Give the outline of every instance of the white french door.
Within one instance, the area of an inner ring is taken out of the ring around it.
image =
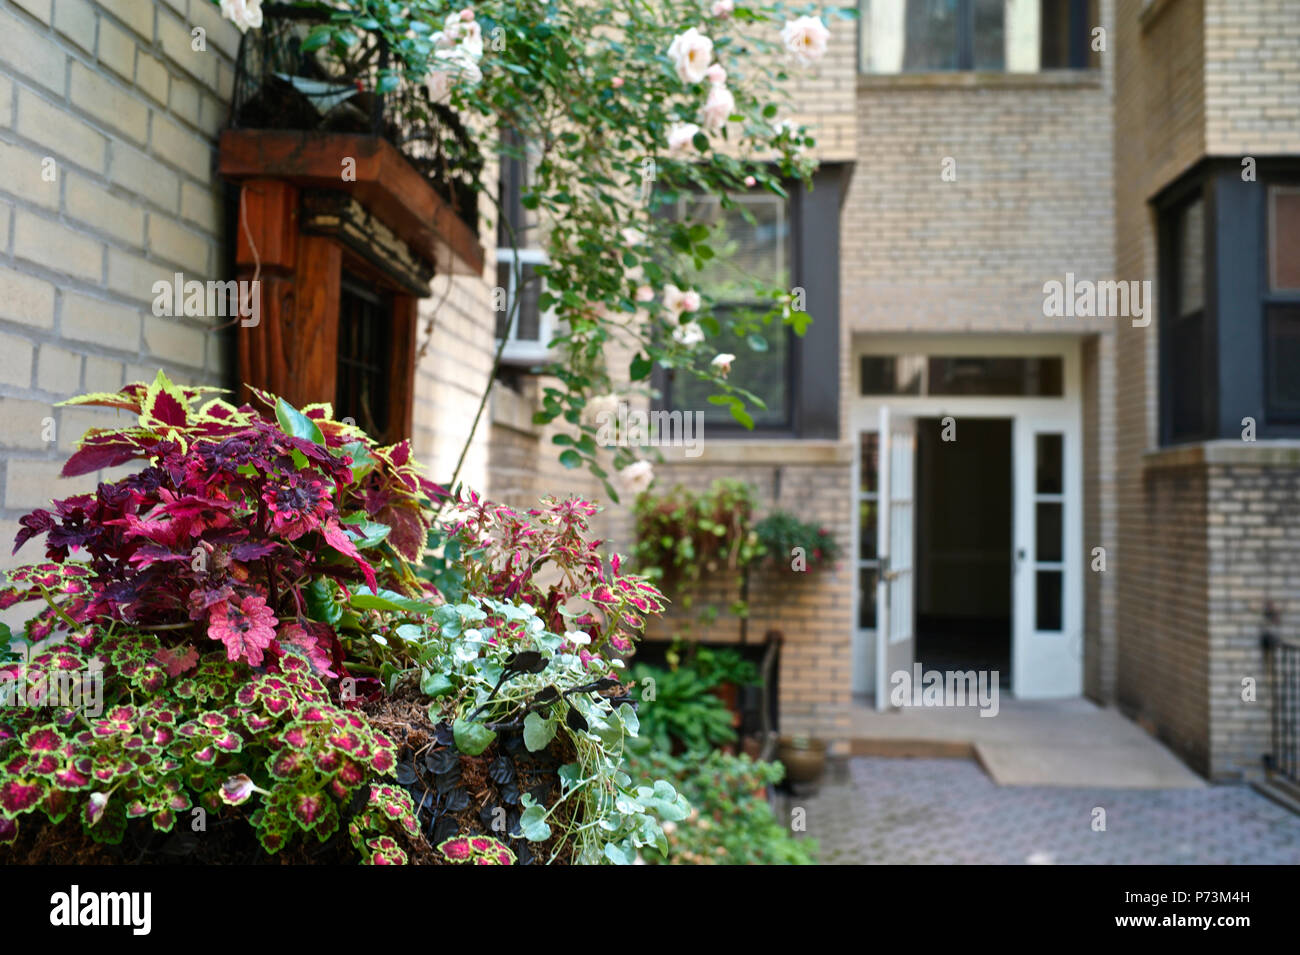
[[[879,414],[878,512],[876,549],[878,565],[876,602],[877,612],[877,632],[875,696],[877,711],[889,707],[889,676],[900,669],[910,670],[915,652],[914,561],[915,513],[914,491],[915,483],[916,419],[882,405]]]
[[[1014,510],[1013,563],[1014,632],[1012,669],[1014,694],[1020,698],[1044,698],[1076,695],[1082,691],[1082,578],[1081,443],[1078,432],[1063,415],[1017,415],[1013,425]]]

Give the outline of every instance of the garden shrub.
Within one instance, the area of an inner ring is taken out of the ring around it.
[[[632,769],[634,775],[671,779],[694,808],[686,820],[666,826],[670,851],[667,855],[649,848],[642,855],[651,864],[814,865],[817,843],[809,839],[796,839],[786,824],[775,816],[766,798],[766,787],[781,781],[785,769],[778,763],[757,762],[746,755],[732,755],[718,751],[702,756],[673,757],[661,751],[636,755]]]

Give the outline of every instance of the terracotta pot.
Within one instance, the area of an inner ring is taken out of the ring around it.
[[[777,754],[778,760],[785,766],[788,781],[798,783],[809,783],[819,780],[825,769],[827,745],[826,741],[806,736],[780,736]]]

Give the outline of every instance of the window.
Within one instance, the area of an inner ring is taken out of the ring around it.
[[[392,310],[391,296],[365,287],[352,276],[344,273],[340,289],[336,386],[334,406],[336,416],[352,418],[368,435],[387,436],[391,426],[389,403],[392,344],[388,323]]]
[[[714,389],[702,389],[689,377],[661,367],[655,369],[651,382],[658,392],[656,407],[667,410],[700,411],[712,434],[735,438],[840,439],[841,382],[833,371],[840,365],[839,299],[840,280],[839,215],[850,169],[846,164],[823,162],[814,174],[812,189],[787,182],[788,199],[757,191],[736,196],[738,209],[723,209],[717,200],[693,196],[664,198],[665,214],[683,215],[687,203],[696,203],[691,212],[719,225],[722,237],[711,242],[718,260],[691,277],[691,284],[715,297],[720,337],[707,328],[709,352],[699,360],[707,361],[715,351],[736,354],[729,380],[758,394],[767,406],[766,411],[750,405],[756,424],[752,431],[737,424],[726,409],[707,402]],[[767,288],[775,285],[800,290],[810,323],[801,338],[777,319],[767,326],[752,321],[743,335],[737,333],[746,311],[753,309],[755,282]]]
[[[1203,198],[1196,197],[1175,214],[1171,238],[1176,267],[1166,345],[1171,405],[1170,412],[1170,435],[1173,440],[1201,437],[1206,431],[1208,422],[1205,397],[1207,334],[1204,305],[1205,227]]]
[[[1256,180],[1242,180],[1240,161],[1206,160],[1170,186],[1155,201],[1159,225],[1160,438],[1163,444],[1220,439],[1241,439],[1246,428],[1253,427],[1256,439],[1300,437],[1300,163],[1291,157],[1260,161]]]
[[[859,390],[861,395],[977,395],[995,397],[1060,397],[1064,394],[1063,359],[1059,357],[1011,357],[888,355],[865,355],[860,358]]]
[[[1095,68],[1098,55],[1091,49],[1091,31],[1098,19],[1097,0],[860,0],[859,35],[860,70],[865,73],[882,74],[954,71],[977,71],[1034,73],[1042,70]]]
[[[517,138],[507,134],[502,138],[508,154],[502,156],[500,168],[500,193],[501,217],[498,222],[497,285],[505,293],[496,299],[496,339],[508,338],[502,357],[503,363],[519,366],[529,366],[545,363],[549,358],[548,346],[553,334],[553,311],[541,311],[539,304],[544,285],[535,270],[549,260],[540,246],[539,222],[535,214],[524,207],[522,199],[535,156],[526,148],[521,148]]]
[[[791,419],[791,394],[792,330],[775,320],[765,326],[747,323],[745,317],[764,313],[768,306],[754,296],[755,281],[790,288],[790,223],[786,200],[769,193],[734,195],[735,208],[725,209],[718,197],[682,197],[671,212],[679,217],[706,224],[712,229],[715,257],[698,275],[695,288],[715,301],[712,311],[720,326],[720,335],[710,338],[710,350],[737,355],[728,381],[763,398],[767,409],[751,408],[756,428],[790,428]],[[706,424],[729,427],[735,423],[727,409],[707,402],[715,388],[690,376],[669,373],[666,383],[666,402],[670,407],[703,412]]]

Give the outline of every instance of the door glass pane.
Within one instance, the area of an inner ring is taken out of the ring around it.
[[[1041,501],[1036,504],[1036,545],[1035,560],[1056,562],[1062,560],[1062,504],[1058,502],[1047,502]]]
[[[859,568],[859,586],[860,592],[858,625],[860,629],[873,629],[877,626],[876,599],[877,568]]]
[[[864,493],[876,493],[878,489],[878,453],[879,437],[876,432],[863,432],[860,436],[860,491]]]
[[[1058,631],[1062,629],[1062,591],[1063,573],[1058,570],[1038,570],[1036,574],[1036,630]]]
[[[1056,433],[1040,433],[1035,435],[1036,449],[1036,475],[1035,492],[1041,494],[1061,494],[1063,486],[1063,435]]]
[[[873,560],[877,558],[878,543],[877,536],[878,504],[875,500],[864,500],[859,502],[859,532],[860,550],[859,557],[863,560]]]

